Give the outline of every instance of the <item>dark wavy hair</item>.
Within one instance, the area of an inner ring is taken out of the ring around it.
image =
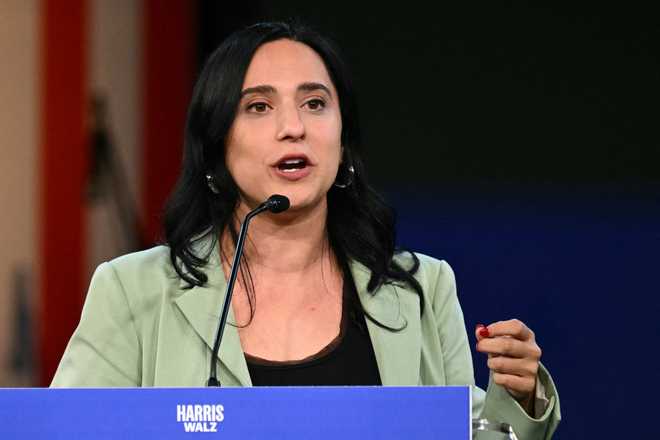
[[[423,314],[422,288],[414,276],[419,266],[419,259],[411,253],[411,265],[406,268],[393,259],[394,254],[402,251],[395,248],[395,217],[393,211],[368,183],[360,151],[360,137],[355,96],[349,73],[337,47],[332,41],[300,23],[293,21],[255,24],[231,35],[211,54],[200,74],[194,89],[187,117],[182,172],[165,208],[164,219],[165,240],[170,249],[171,262],[179,276],[191,287],[204,285],[208,280],[201,268],[206,265],[213,247],[200,253],[196,244],[211,235],[214,245],[224,231],[228,231],[235,243],[237,238],[235,223],[232,219],[239,200],[239,191],[225,164],[225,144],[227,135],[235,117],[246,72],[254,54],[261,45],[274,40],[288,39],[308,45],[321,57],[336,89],[341,109],[342,127],[341,139],[344,155],[339,174],[352,164],[354,168],[352,184],[345,188],[333,186],[327,194],[327,226],[328,242],[345,276],[350,277],[349,261],[354,260],[366,266],[372,273],[367,288],[372,294],[383,283],[401,282],[410,286],[420,295],[421,310]],[[208,188],[206,174],[212,175],[219,192],[215,193]],[[241,276],[252,285],[249,270],[241,263]],[[357,301],[359,307],[369,319],[381,326],[375,319],[368,315]]]

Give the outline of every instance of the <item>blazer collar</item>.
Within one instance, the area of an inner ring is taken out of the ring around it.
[[[368,319],[366,321],[383,385],[417,385],[419,381],[419,373],[421,350],[421,328],[419,316],[419,300],[416,294],[399,285],[386,283],[373,293],[368,292],[367,286],[371,273],[366,267],[356,262],[351,262],[351,270],[360,300],[365,310],[374,318],[386,326],[403,329],[395,332],[381,327]],[[209,281],[202,287],[196,286],[185,291],[174,300],[176,304],[194,330],[212,351],[227,283],[220,263],[218,246],[215,242],[208,263],[204,269]],[[232,377],[232,382],[245,386],[252,386],[237,328],[232,325],[235,321],[233,311],[230,306],[227,323],[218,355],[220,362]],[[223,369],[219,368],[220,383],[229,383],[223,375]]]

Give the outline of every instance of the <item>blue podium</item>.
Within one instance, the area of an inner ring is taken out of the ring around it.
[[[256,439],[394,439],[413,438],[470,440],[470,387],[257,387],[253,388],[154,388],[130,389],[0,389],[0,439],[173,439],[209,438]]]

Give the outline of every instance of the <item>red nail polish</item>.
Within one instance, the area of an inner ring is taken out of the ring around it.
[[[478,332],[480,336],[485,338],[490,337],[490,334],[488,328],[484,326],[481,327]]]

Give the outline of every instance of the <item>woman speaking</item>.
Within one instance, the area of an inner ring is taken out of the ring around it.
[[[360,150],[356,103],[347,69],[335,46],[325,37],[296,23],[263,23],[232,34],[209,58],[196,84],[188,113],[182,173],[164,214],[165,245],[115,259],[100,266],[93,277],[80,322],[69,343],[51,385],[55,387],[103,387],[204,386],[207,382],[218,321],[242,218],[275,193],[288,197],[291,207],[280,213],[264,212],[252,220],[218,358],[214,359],[222,386],[297,385],[475,385],[470,349],[452,271],[446,262],[395,248],[394,214],[368,184]],[[487,354],[492,379],[487,392],[473,387],[473,415],[509,422],[522,439],[549,439],[560,419],[558,396],[549,374],[540,364],[541,351],[531,330],[518,320],[507,320],[476,328],[477,350]]]

